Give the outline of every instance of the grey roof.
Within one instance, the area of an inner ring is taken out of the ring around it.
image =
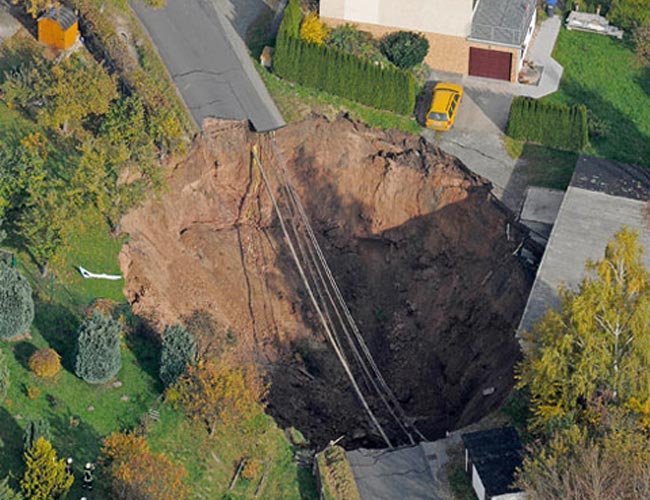
[[[78,21],[78,19],[74,12],[68,8],[63,6],[53,7],[44,14],[42,15],[40,19],[51,19],[57,22],[61,27],[64,31],[70,28],[74,24]]]
[[[582,156],[578,161],[571,183],[566,192],[544,254],[519,327],[520,332],[531,331],[533,326],[550,307],[555,308],[559,307],[558,288],[562,284],[574,291],[585,276],[585,264],[588,259],[597,260],[603,257],[606,244],[624,225],[638,231],[640,244],[647,249],[642,261],[650,268],[650,233],[643,211],[650,196],[650,177],[645,169],[629,165],[623,165],[612,161]]]
[[[480,0],[472,21],[470,39],[515,46],[521,46],[525,40],[536,6],[536,0]]]
[[[470,433],[462,435],[462,439],[472,463],[475,467],[485,488],[487,498],[521,490],[510,487],[515,480],[515,472],[522,462],[522,445],[514,428],[510,427],[505,427]]]

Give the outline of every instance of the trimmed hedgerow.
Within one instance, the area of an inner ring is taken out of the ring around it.
[[[411,114],[415,105],[416,84],[412,73],[390,66],[383,66],[362,58],[326,46],[307,43],[299,38],[302,15],[297,0],[290,0],[285,12],[278,37],[274,59],[274,70],[280,76],[291,81],[350,99],[378,109],[384,109],[403,114]]]
[[[588,129],[587,110],[584,105],[570,106],[546,102],[524,97],[514,97],[506,131],[507,135],[514,139],[543,144],[552,148],[576,151],[582,150],[588,144]]]

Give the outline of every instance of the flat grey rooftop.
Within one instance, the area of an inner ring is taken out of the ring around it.
[[[563,191],[553,189],[536,187],[529,187],[526,192],[524,203],[520,214],[520,218],[525,221],[530,221],[553,225],[557,217],[564,195]]]
[[[587,157],[580,157],[571,184],[566,192],[544,254],[520,324],[519,331],[530,331],[532,327],[545,313],[549,307],[556,308],[560,305],[557,290],[561,284],[575,291],[585,275],[585,264],[588,259],[597,260],[603,257],[606,244],[624,225],[639,232],[639,242],[647,249],[643,259],[646,266],[650,267],[650,229],[643,213],[646,203],[650,198],[650,179],[643,168]]]
[[[473,17],[470,38],[472,39],[515,46],[519,46],[523,43],[536,8],[536,0],[480,0]]]
[[[150,8],[138,1],[133,3],[133,8],[146,29],[195,121],[200,128],[206,117],[241,120],[248,119],[257,131],[268,131],[284,126],[284,121],[251,61],[246,48],[230,23],[211,0],[167,0],[165,8],[159,9]]]
[[[417,446],[392,450],[374,450],[362,449],[346,452],[362,500],[388,500],[403,499],[436,500],[440,498],[434,494],[434,481],[422,447]]]

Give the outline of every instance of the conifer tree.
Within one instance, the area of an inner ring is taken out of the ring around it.
[[[26,452],[31,449],[38,438],[43,438],[49,442],[51,439],[51,432],[49,422],[43,418],[39,417],[39,418],[28,420],[27,424],[23,433],[23,450]]]
[[[34,306],[31,287],[27,281],[16,269],[12,268],[3,262],[0,262],[0,339],[10,339],[27,332],[34,318]]]
[[[160,368],[160,378],[165,385],[168,386],[174,383],[180,375],[184,373],[188,365],[195,361],[196,353],[196,343],[194,338],[190,332],[181,325],[174,325],[164,328]]]
[[[6,477],[0,481],[0,499],[5,500],[23,500],[22,495],[14,490],[10,487],[8,481],[8,477]]]
[[[80,327],[77,343],[77,350],[75,362],[75,374],[87,382],[98,384],[107,382],[118,373],[122,365],[120,347],[120,338],[121,328],[119,323],[112,318],[94,310],[91,317],[84,321]]]
[[[56,452],[46,439],[39,437],[28,451],[24,454],[26,469],[25,473],[20,483],[23,495],[30,500],[49,500],[62,498],[69,490],[74,480],[66,471],[66,465],[64,459],[58,459]]]

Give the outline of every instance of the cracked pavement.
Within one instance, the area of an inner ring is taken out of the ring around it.
[[[247,49],[231,24],[220,10],[220,5],[210,0],[167,0],[165,8],[153,9],[145,6],[140,2],[133,2],[133,8],[147,31],[167,68],[179,92],[197,125],[201,127],[203,120],[208,117],[243,120],[248,119],[257,131],[268,131],[284,126],[284,121],[251,61]]]
[[[446,152],[457,157],[471,170],[489,180],[493,185],[493,193],[513,211],[518,212],[524,196],[526,185],[526,179],[516,168],[519,162],[508,155],[503,144],[503,134],[507,121],[512,95],[490,90],[487,83],[483,82],[481,88],[465,88],[465,92],[454,127],[449,132],[437,132],[425,129],[423,136]]]

